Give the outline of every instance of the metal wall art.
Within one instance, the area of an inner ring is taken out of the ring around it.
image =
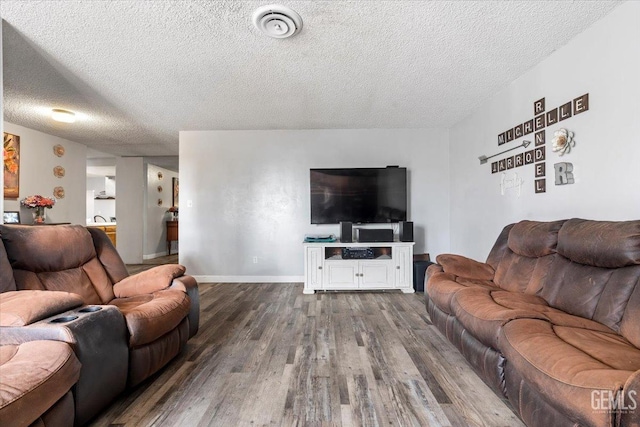
[[[64,167],[60,166],[55,166],[53,169],[53,173],[56,177],[60,178],[64,177],[66,172]]]
[[[552,141],[552,151],[558,153],[561,157],[566,153],[570,152],[571,148],[575,146],[574,133],[563,128],[562,128],[554,132],[554,137]]]
[[[65,152],[65,148],[62,145],[58,144],[54,146],[53,149],[54,154],[58,157],[60,157],[64,156]]]
[[[53,194],[56,199],[63,199],[65,196],[65,191],[63,187],[62,186],[58,186],[54,188],[53,193]]]

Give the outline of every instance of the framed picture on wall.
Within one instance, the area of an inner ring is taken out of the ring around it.
[[[17,199],[19,196],[19,179],[20,157],[20,137],[16,135],[4,133],[3,138],[3,153],[4,163],[3,167],[4,179],[4,198],[9,199]]]
[[[177,177],[173,177],[172,180],[172,190],[173,188],[172,197],[172,206],[177,207],[178,207],[179,203],[179,180]]]
[[[20,213],[17,211],[5,211],[3,214],[3,223],[8,224],[20,224]]]

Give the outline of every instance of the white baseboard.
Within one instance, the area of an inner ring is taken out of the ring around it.
[[[167,251],[165,251],[161,252],[152,254],[143,255],[143,260],[147,260],[157,258],[159,257],[168,255]]]
[[[304,282],[304,276],[232,276],[210,275],[192,275],[199,283],[299,283]]]

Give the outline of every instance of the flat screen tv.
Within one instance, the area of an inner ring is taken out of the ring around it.
[[[310,169],[311,224],[335,224],[345,220],[355,223],[385,223],[407,221],[407,168],[393,167],[381,168],[320,169]]]

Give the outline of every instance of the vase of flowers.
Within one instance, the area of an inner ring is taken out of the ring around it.
[[[34,224],[41,224],[45,222],[46,216],[45,209],[51,209],[55,203],[55,199],[51,198],[44,197],[40,195],[32,195],[34,196],[29,196],[20,201],[21,205],[33,210],[33,220]]]

